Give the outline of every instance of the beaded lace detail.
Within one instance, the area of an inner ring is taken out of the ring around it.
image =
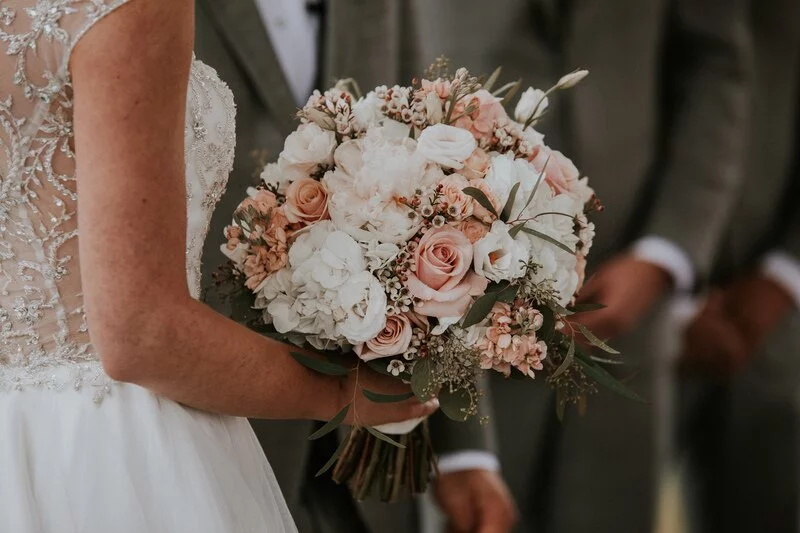
[[[92,388],[98,401],[111,390],[112,381],[103,372],[86,326],[79,267],[76,181],[72,123],[72,92],[68,67],[71,51],[82,35],[107,14],[130,0],[0,0],[0,393],[32,387],[44,387],[56,390]],[[185,134],[186,184],[189,219],[187,234],[187,278],[192,294],[199,297],[201,252],[213,209],[225,187],[232,164],[235,145],[235,110],[232,93],[211,68],[194,60],[190,77]]]

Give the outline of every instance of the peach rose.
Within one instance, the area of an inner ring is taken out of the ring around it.
[[[453,116],[460,117],[453,125],[469,130],[477,140],[491,138],[497,124],[505,123],[508,119],[508,115],[502,105],[500,98],[494,96],[482,88],[470,96],[462,98],[456,105]],[[467,113],[471,108],[471,112]]]
[[[490,164],[490,158],[484,150],[480,148],[476,148],[469,158],[465,160],[463,169],[460,171],[466,178],[471,180],[476,179],[480,179],[484,177],[488,171]]]
[[[462,191],[469,186],[468,182],[461,174],[453,174],[446,177],[440,182],[442,201],[447,203],[449,214],[458,220],[471,216],[473,212],[473,198]]]
[[[458,227],[461,232],[466,236],[469,241],[473,244],[479,240],[487,234],[489,230],[488,226],[479,220],[473,217],[469,217],[461,222]]]
[[[469,186],[479,189],[483,192],[492,205],[496,213],[499,213],[502,208],[502,206],[499,200],[494,194],[486,182],[481,179],[476,179],[469,182]],[[484,222],[484,223],[491,224],[496,217],[488,210],[473,199],[473,216]]]
[[[306,225],[329,218],[328,207],[328,194],[323,184],[311,178],[301,178],[291,183],[286,192],[286,202],[284,206],[284,213],[289,223],[302,223]]]
[[[421,239],[414,253],[416,269],[408,278],[406,284],[411,294],[422,302],[415,306],[415,311],[421,315],[439,317],[456,317],[464,315],[473,297],[482,294],[489,281],[470,271],[473,257],[472,245],[464,234],[455,228],[445,226],[440,228],[430,229]]]
[[[572,161],[557,150],[545,149],[541,149],[532,160],[532,163],[537,172],[541,173],[544,168],[545,182],[557,193],[563,193],[570,194],[575,192],[580,179],[580,173]]]
[[[412,325],[408,317],[402,314],[394,314],[386,317],[386,323],[383,329],[375,338],[354,347],[356,354],[364,361],[368,361],[379,358],[400,355],[406,352],[410,345],[412,338]]]

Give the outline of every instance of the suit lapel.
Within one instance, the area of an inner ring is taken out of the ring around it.
[[[223,35],[226,43],[249,78],[262,100],[268,107],[283,133],[287,134],[295,128],[293,123],[296,106],[289,86],[278,58],[271,43],[254,0],[197,0],[202,2],[213,16],[213,21]]]

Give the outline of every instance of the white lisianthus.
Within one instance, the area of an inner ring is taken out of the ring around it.
[[[376,337],[384,327],[387,302],[386,294],[380,282],[373,276],[367,272],[359,272],[349,278],[339,291],[337,302],[345,316],[337,325],[337,332],[353,344],[366,342]]]
[[[561,77],[556,85],[557,88],[562,89],[566,89],[571,88],[578,84],[581,81],[589,74],[588,70],[579,69],[572,72]]]
[[[500,154],[495,152],[491,155],[491,165],[484,181],[503,207],[506,203],[515,185],[519,184],[509,220],[514,220],[520,215],[540,175],[529,162],[523,159],[514,159],[513,154]]]
[[[444,110],[439,96],[433,91],[431,91],[426,96],[424,101],[426,113],[427,122],[431,125],[440,123],[444,117]]]
[[[370,91],[365,97],[357,101],[352,107],[352,112],[355,119],[355,124],[358,129],[363,130],[373,127],[378,126],[384,117],[380,110],[381,102],[377,97],[374,91]]]
[[[477,146],[477,142],[471,133],[467,130],[444,124],[436,124],[423,130],[418,140],[417,150],[428,160],[448,168],[460,169],[464,166],[464,162],[473,152]]]
[[[333,152],[337,145],[334,132],[320,128],[317,124],[309,122],[300,126],[287,137],[280,157],[286,164],[309,172],[319,165],[330,165],[333,161]]]
[[[504,280],[511,280],[521,277],[524,273],[526,264],[529,259],[529,253],[528,248],[523,240],[516,240],[509,235],[509,226],[501,221],[495,221],[488,233],[473,245],[474,267],[476,273],[492,281],[497,282]]]
[[[546,111],[549,105],[549,101],[542,90],[536,89],[529,87],[526,91],[522,93],[514,112],[515,119],[520,123],[524,124],[533,117],[533,120],[540,118]],[[532,116],[535,110],[537,116]]]

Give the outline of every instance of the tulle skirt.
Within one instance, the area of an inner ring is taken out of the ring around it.
[[[34,390],[0,393],[0,533],[184,533],[296,532],[294,525],[270,467],[246,419],[214,415],[187,408],[134,385],[119,385],[98,405],[89,392]]]

